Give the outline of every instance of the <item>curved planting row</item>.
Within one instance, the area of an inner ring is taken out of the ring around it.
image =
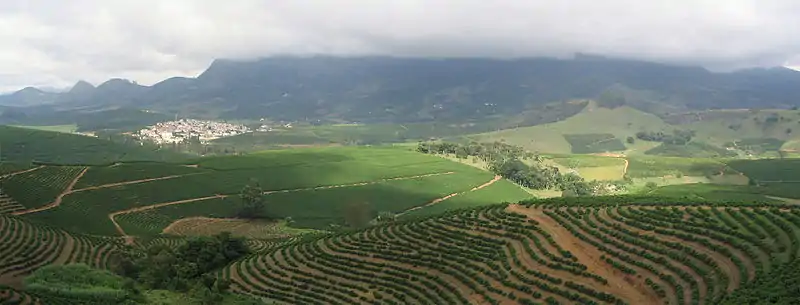
[[[622,273],[630,275],[629,279],[636,286],[649,288],[667,302],[677,304],[713,304],[719,301],[726,295],[760,275],[795,259],[800,248],[797,235],[800,231],[800,222],[790,210],[758,208],[649,207],[593,208],[543,207],[543,214],[554,220],[584,242],[603,252],[602,261]]]
[[[15,217],[7,216],[0,216],[0,276],[5,284],[17,284],[27,275],[41,267],[52,264],[83,263],[102,268],[106,267],[110,258],[117,249],[117,242],[108,239],[78,235],[72,235],[60,230],[42,226],[33,225]]]
[[[451,213],[438,217],[380,226],[358,232],[324,237],[306,242],[283,244],[272,250],[252,255],[220,271],[217,275],[231,280],[236,291],[292,304],[677,304],[715,304],[739,288],[797,259],[800,252],[800,212],[796,210],[761,207],[655,207],[639,206],[605,207],[521,206],[514,205],[507,207],[491,207]]]
[[[237,291],[289,303],[318,304],[371,304],[376,302],[390,304],[575,304],[627,304],[634,300],[626,300],[611,294],[621,289],[611,286],[606,278],[590,272],[588,267],[569,251],[561,247],[553,236],[535,222],[521,215],[506,212],[503,207],[490,207],[414,222],[382,226],[355,233],[323,238],[310,242],[285,245],[262,255],[255,255],[236,263],[221,271],[219,275],[231,279]]]
[[[9,305],[35,305],[42,304],[39,300],[34,297],[30,295],[12,288],[8,287],[4,287],[0,286],[0,304]]]
[[[81,167],[49,166],[33,171],[16,175],[0,180],[2,186],[3,192],[12,198],[18,203],[28,209],[38,208],[46,205],[54,201],[60,194],[66,190],[69,186],[85,168]]]
[[[25,207],[21,205],[8,196],[0,190],[0,215],[6,214],[10,214],[16,212],[21,211],[25,209]]]

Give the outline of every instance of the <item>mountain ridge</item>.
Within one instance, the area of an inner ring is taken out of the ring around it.
[[[621,103],[660,115],[682,111],[736,108],[789,108],[797,105],[800,94],[800,72],[780,67],[723,72],[713,72],[698,66],[681,66],[660,63],[582,55],[571,59],[535,58],[506,59],[462,58],[427,59],[423,58],[313,56],[309,57],[282,56],[243,61],[224,59],[215,60],[197,77],[172,77],[150,86],[143,86],[129,80],[111,79],[95,87],[80,81],[67,93],[33,93],[27,88],[10,95],[0,96],[0,105],[24,107],[39,105],[51,105],[58,110],[85,109],[103,109],[129,107],[203,118],[233,119],[266,117],[279,120],[319,120],[372,122],[469,121],[518,113],[530,106],[574,99],[602,99],[614,96],[608,102]]]

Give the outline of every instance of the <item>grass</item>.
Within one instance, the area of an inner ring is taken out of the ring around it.
[[[762,190],[754,187],[726,185],[704,184],[683,184],[679,185],[672,185],[660,187],[648,195],[682,198],[686,198],[690,200],[719,201],[748,201],[772,203],[779,203],[780,201],[766,197]]]
[[[179,220],[180,222],[172,224],[168,231],[164,232],[166,234],[184,236],[211,236],[224,232],[228,232],[233,236],[254,239],[271,240],[290,237],[310,233],[316,233],[321,231],[314,230],[293,228],[289,226],[289,222],[284,220],[275,221],[271,220],[258,220],[236,219],[229,218],[225,219],[200,217]]]
[[[665,129],[670,126],[656,116],[626,106],[613,109],[599,107],[592,101],[582,112],[558,122],[528,127],[510,129],[474,135],[469,137],[481,141],[498,141],[502,140],[509,144],[521,146],[531,151],[537,151],[543,153],[551,153],[564,154],[571,153],[573,149],[565,135],[582,134],[588,131],[598,134],[609,134],[618,139],[625,139],[629,136],[633,136],[640,131]],[[628,149],[636,149],[642,152],[641,144],[638,140],[636,144],[625,144]],[[619,149],[618,145],[614,144],[614,150]]]
[[[564,137],[571,145],[571,152],[575,154],[579,154],[598,153],[614,151],[624,151],[626,148],[624,144],[612,134],[601,133],[593,134],[565,134]]]
[[[732,160],[727,163],[729,166],[743,173],[750,178],[762,181],[800,181],[800,159],[762,159],[760,160]]]
[[[545,155],[544,157],[558,165],[563,170],[568,170],[573,171],[582,177],[587,180],[610,181],[623,180],[625,171],[625,158],[620,158],[603,156],[589,155]]]
[[[646,151],[645,154],[649,155],[668,156],[674,157],[695,158],[733,157],[737,157],[738,153],[729,150],[704,143],[698,142],[691,142],[684,145],[668,144],[664,143],[656,147]]]
[[[532,196],[510,181],[504,179],[498,181],[491,185],[484,188],[456,196],[436,204],[427,208],[416,210],[401,217],[412,217],[436,215],[444,212],[481,206],[491,202],[496,203],[504,202],[508,203],[512,203],[531,198]]]
[[[628,176],[634,178],[654,177],[675,176],[709,176],[717,174],[721,172],[725,174],[737,174],[739,173],[729,167],[719,159],[703,158],[688,158],[672,157],[650,156],[633,156],[627,158],[629,162],[628,172]]]
[[[34,126],[14,125],[11,126],[21,128],[40,130],[43,131],[48,131],[64,133],[76,133],[78,126],[75,124],[69,124],[67,125],[60,125],[38,126]]]

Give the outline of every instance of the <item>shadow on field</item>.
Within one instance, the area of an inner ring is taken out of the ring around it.
[[[316,190],[291,193],[271,194],[265,197],[267,214],[277,218],[291,217],[293,221],[292,226],[300,228],[328,229],[365,226],[371,221],[379,216],[390,218],[407,210],[417,207],[426,205],[437,199],[450,195],[452,191],[444,192],[422,188],[415,189],[395,186],[388,183],[334,189]],[[403,217],[414,217],[432,215],[455,209],[487,205],[500,202],[489,200],[479,200],[463,194],[417,210],[413,214]],[[472,186],[465,186],[457,192],[468,191]]]

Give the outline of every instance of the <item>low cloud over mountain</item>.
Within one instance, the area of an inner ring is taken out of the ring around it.
[[[600,1],[586,0],[545,1],[541,0],[508,0],[488,1],[466,0],[396,0],[378,1],[356,0],[320,1],[308,0],[241,0],[231,1],[157,0],[115,1],[85,0],[66,1],[48,0],[7,0],[0,3],[0,91],[10,91],[29,86],[67,87],[81,78],[97,84],[114,77],[127,78],[148,85],[175,75],[196,76],[215,58],[242,59],[280,54],[379,55],[426,57],[497,57],[566,56],[579,52],[683,64],[698,64],[713,69],[729,69],[756,66],[772,66],[798,63],[800,22],[800,2],[788,0],[734,0],[722,2],[715,0],[655,0],[651,1],[619,0]]]

